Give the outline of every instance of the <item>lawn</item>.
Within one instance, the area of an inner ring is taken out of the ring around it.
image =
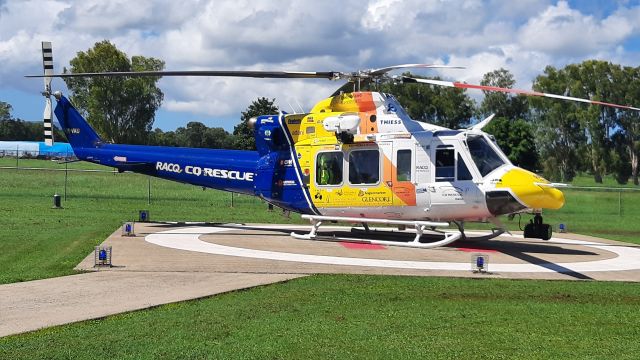
[[[233,194],[233,207],[230,193],[208,190],[204,191],[199,187],[151,178],[151,204],[148,204],[149,177],[128,173],[121,174],[108,172],[94,173],[68,172],[67,200],[62,202],[64,209],[52,209],[54,193],[64,194],[64,171],[2,170],[0,172],[0,256],[0,284],[66,275],[74,273],[73,269],[87,254],[125,221],[138,219],[138,210],[148,209],[152,220],[172,220],[226,222],[266,222],[287,221],[277,211],[269,212],[265,203],[255,197]],[[34,160],[21,160],[21,166],[64,168],[50,161]],[[86,163],[83,168],[107,169]],[[83,167],[83,164],[71,164],[76,167]],[[293,221],[301,221],[295,215]]]
[[[563,189],[566,201],[565,205],[562,209],[555,211],[549,211],[545,213],[545,221],[555,225],[562,223],[567,224],[568,230],[572,232],[640,244],[640,194],[639,190],[602,191],[574,189]]]
[[[108,168],[86,163],[74,163],[63,165],[51,161],[19,159],[19,165],[26,168],[79,169],[104,170],[88,173],[70,171],[67,175],[67,199],[63,203],[64,210],[52,209],[52,197],[54,193],[65,194],[65,171],[45,171],[0,169],[0,265],[0,284],[72,274],[75,265],[125,221],[137,219],[139,209],[149,209],[152,220],[168,220],[269,223],[280,222],[301,222],[299,216],[293,215],[291,220],[282,217],[279,211],[268,212],[265,203],[254,197],[233,195],[233,208],[231,194],[163,180],[131,173],[115,174]],[[566,189],[566,207],[545,214],[545,220],[554,225],[566,223],[570,231],[632,242],[640,243],[640,191],[610,192]],[[15,158],[0,158],[0,166],[16,166]],[[518,230],[518,217],[511,221],[503,219],[511,230]],[[151,185],[151,204],[148,204],[149,180]],[[521,226],[531,217],[524,215]]]
[[[0,339],[0,359],[84,359],[107,358],[130,359],[172,358],[335,359],[451,359],[455,358],[530,359],[548,358],[559,359],[637,359],[640,352],[640,312],[636,310],[640,300],[640,289],[636,284],[589,282],[490,280],[340,275],[317,275],[280,284],[239,291],[200,300],[179,303]]]
[[[599,358],[635,359],[640,351],[640,311],[640,288],[637,284],[590,282],[489,280],[376,276],[318,275],[273,285],[72,324],[0,339],[0,359],[43,358],[59,359],[78,358],[390,358]],[[64,171],[2,170],[0,176],[0,284],[71,274],[75,265],[124,221],[136,218],[139,209],[149,209],[153,220],[183,220],[225,222],[300,222],[299,216],[287,221],[275,212],[268,212],[264,203],[254,197],[236,196],[231,208],[231,194],[155,179],[151,180],[151,204],[147,204],[149,178],[137,174],[91,173],[69,172],[66,199],[63,210],[52,209],[52,194],[64,194]],[[640,203],[637,193],[611,193],[568,190],[565,209],[545,215],[553,223],[564,222],[573,231],[638,242]],[[21,160],[21,166],[63,168],[60,164],[35,160]],[[68,164],[70,168],[101,168],[85,164]],[[0,159],[0,166],[12,166],[16,160]],[[508,224],[516,229],[517,218]]]

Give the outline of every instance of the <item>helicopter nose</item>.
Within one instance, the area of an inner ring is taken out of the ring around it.
[[[529,171],[519,168],[515,168],[508,171],[500,180],[498,184],[496,184],[496,188],[509,188],[521,203],[529,208],[536,209],[559,209],[565,204],[564,194],[559,190],[553,187],[549,181]]]

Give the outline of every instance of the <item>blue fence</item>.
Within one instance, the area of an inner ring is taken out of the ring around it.
[[[0,141],[0,156],[10,157],[33,158],[56,158],[67,159],[74,158],[73,150],[68,143],[56,143],[52,146],[48,146],[43,142],[15,141]]]

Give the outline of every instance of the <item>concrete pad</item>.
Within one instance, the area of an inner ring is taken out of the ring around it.
[[[35,330],[46,327],[102,317],[129,311],[147,308],[153,306],[203,297],[235,290],[288,280],[301,276],[292,274],[203,273],[157,272],[149,273],[104,271],[56,278],[4,285],[0,286],[0,337]]]
[[[434,276],[522,278],[539,279],[587,279],[621,281],[640,281],[640,246],[573,234],[560,234],[549,241],[524,239],[519,235],[503,235],[493,240],[477,242],[457,242],[448,247],[432,249],[417,249],[387,246],[380,250],[371,250],[365,247],[346,247],[337,242],[300,240],[288,236],[291,231],[309,227],[286,225],[204,225],[137,224],[138,237],[111,236],[104,244],[113,246],[115,270],[156,271],[279,273],[309,274],[322,273],[345,273]],[[489,256],[489,274],[471,273],[471,257],[473,253],[482,253]],[[93,269],[93,257],[89,256],[77,268],[88,270]],[[346,234],[343,229],[326,230],[321,234],[327,237]]]

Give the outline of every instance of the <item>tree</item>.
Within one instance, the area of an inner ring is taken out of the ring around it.
[[[204,134],[203,143],[207,148],[220,149],[230,149],[234,147],[235,137],[222,128],[217,127],[215,128],[208,128]]]
[[[249,125],[249,120],[253,117],[264,115],[271,115],[278,114],[279,110],[277,106],[275,106],[275,99],[270,99],[263,97],[261,97],[251,103],[246,110],[241,113],[241,123],[234,127],[234,133],[235,139],[234,148],[239,149],[252,150],[256,150],[254,130]]]
[[[528,119],[529,110],[528,103],[526,96],[521,95],[515,96],[507,93],[494,91],[483,91],[485,96],[481,104],[479,112],[484,118],[492,114],[496,114],[497,116],[513,120],[520,119]],[[480,85],[507,88],[511,89],[515,83],[513,75],[507,70],[500,68],[484,75]]]
[[[640,113],[608,106],[588,105],[577,103],[563,103],[531,98],[530,102],[534,107],[534,112],[539,122],[542,140],[540,144],[548,154],[543,156],[557,157],[568,168],[590,170],[596,182],[602,182],[602,175],[613,172],[618,182],[626,182],[630,175],[637,185],[638,179],[640,152]],[[538,77],[534,86],[535,90],[594,100],[622,104],[637,104],[640,100],[640,68],[624,67],[603,61],[589,60],[578,64],[569,65],[562,69],[547,67],[545,74]]]
[[[533,171],[535,171],[538,163],[538,156],[535,143],[535,138],[533,128],[531,124],[521,119],[512,120],[504,117],[500,117],[492,120],[484,129],[484,131],[494,136],[498,144],[507,156],[511,162],[520,167]]]
[[[234,144],[235,137],[222,128],[210,128],[199,122],[189,122],[186,127],[180,127],[173,131],[163,132],[161,129],[157,128],[150,133],[148,145],[173,146],[218,149],[232,149]]]
[[[0,121],[2,121],[12,119],[11,114],[12,106],[9,104],[5,102],[0,101]]]
[[[623,159],[628,159],[629,163],[629,168],[619,164],[615,169],[617,179],[624,179],[628,169],[629,175],[635,185],[639,185],[640,135],[640,113],[636,111],[623,111],[617,111],[617,118],[616,125],[617,131],[614,135],[614,142],[619,152],[626,151],[626,154],[618,154],[618,158]],[[613,82],[618,85],[618,91],[615,101],[620,104],[636,104],[640,103],[640,67],[627,67],[621,68],[619,67],[613,70]]]
[[[204,136],[208,128],[203,124],[199,122],[189,122],[182,132],[186,140],[186,146],[189,147],[201,148],[206,147],[204,143]]]
[[[448,88],[411,83],[399,84],[388,83],[381,86],[381,91],[392,94],[398,99],[411,118],[419,121],[426,122],[453,129],[463,128],[468,125],[475,111],[475,102],[466,93],[466,89]],[[405,73],[404,75],[416,77],[409,73]]]
[[[198,148],[227,149],[233,147],[234,137],[222,128],[210,128],[199,122],[189,122],[186,127],[181,127],[176,130],[175,139],[178,143],[178,146],[182,146]]]
[[[148,145],[165,146],[185,146],[187,145],[179,141],[175,131],[171,131],[163,132],[161,129],[157,128],[149,134],[148,142],[147,140]]]
[[[484,91],[485,96],[479,108],[479,113],[483,118],[493,114],[498,115],[484,130],[494,136],[499,145],[512,162],[518,166],[531,170],[536,170],[538,158],[533,127],[525,120],[529,118],[528,102],[525,96],[513,96],[507,93],[492,91]],[[484,74],[481,84],[485,86],[512,88],[515,83],[513,75],[503,68]]]
[[[44,141],[44,127],[42,122],[30,122],[17,119],[8,119],[6,120],[0,120],[0,140],[5,141],[5,140],[12,141]],[[61,131],[54,127],[54,138],[58,140],[65,139],[64,135]]]
[[[611,107],[592,105],[593,106],[576,105],[574,110],[578,120],[585,131],[587,138],[585,155],[590,161],[590,169],[597,183],[602,183],[602,176],[609,171],[608,166],[611,162],[609,157],[612,146],[609,133],[616,121],[616,110]],[[612,83],[612,73],[617,66],[607,62],[594,60],[589,60],[581,63],[568,65],[562,71],[566,72],[568,81],[566,85],[569,95],[578,97],[602,101],[613,101],[614,88],[620,86]]]
[[[543,172],[547,178],[567,182],[573,179],[580,164],[580,152],[586,142],[586,138],[575,112],[575,104],[563,101],[557,101],[540,98],[532,98],[528,100],[532,107],[532,114],[536,127],[535,137],[542,161]],[[564,95],[567,91],[567,73],[549,66],[544,69],[544,74],[537,77],[534,82],[533,88],[538,91]]]
[[[89,122],[105,140],[118,143],[135,143],[142,144],[146,143],[153,124],[156,110],[160,107],[164,95],[156,85],[160,77],[141,77],[133,78],[111,77],[96,77],[92,78],[69,78],[64,80],[72,93],[71,99],[78,110],[85,116]],[[130,60],[125,53],[119,50],[110,41],[105,40],[96,44],[86,52],[80,52],[71,61],[70,73],[89,72],[122,71],[161,71],[164,67],[164,62],[158,59],[133,56]]]
[[[43,133],[44,135],[43,124],[40,122],[29,122],[18,119],[14,119],[11,114],[12,106],[8,103],[0,101],[0,140],[5,141],[43,141]],[[59,137],[59,131],[54,134]],[[53,128],[55,132],[57,129]]]
[[[611,160],[610,168],[616,181],[620,184],[627,184],[632,174],[631,162],[627,151],[627,140],[624,132],[621,131],[614,134],[612,138],[614,148],[613,148],[609,157]]]

